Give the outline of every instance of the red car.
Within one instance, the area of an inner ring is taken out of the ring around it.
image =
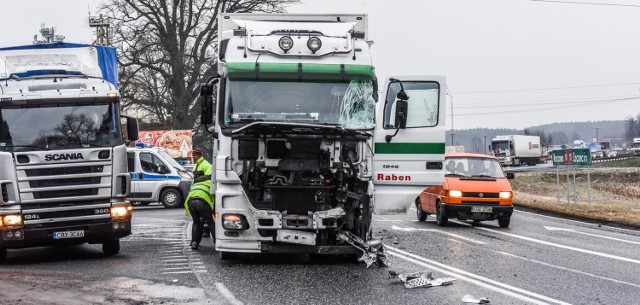
[[[446,153],[445,158],[445,180],[443,186],[432,186],[425,189],[416,200],[417,219],[424,222],[429,214],[435,214],[437,225],[446,226],[449,218],[456,218],[462,220],[484,221],[497,219],[499,226],[505,228],[509,226],[513,210],[512,199],[513,195],[511,187],[507,179],[513,179],[513,173],[505,173],[495,157],[480,154],[464,153]]]

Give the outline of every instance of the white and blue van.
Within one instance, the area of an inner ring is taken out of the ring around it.
[[[134,205],[147,205],[154,202],[159,202],[167,208],[181,207],[188,193],[193,180],[193,174],[181,165],[167,153],[165,149],[158,147],[138,147],[127,147],[128,165],[128,170],[131,176],[131,190],[130,195],[127,199],[131,201]]]

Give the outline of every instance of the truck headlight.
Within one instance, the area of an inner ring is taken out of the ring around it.
[[[278,43],[279,46],[285,53],[290,50],[293,46],[293,41],[291,37],[287,36],[282,36],[284,37],[281,37]]]
[[[111,210],[111,217],[114,218],[125,218],[129,215],[130,207],[131,206],[119,206],[117,207],[112,207]]]
[[[449,192],[448,192],[450,197],[462,197],[462,191],[458,190],[449,190]]]
[[[3,215],[0,221],[0,226],[19,226],[23,224],[21,215],[17,214],[17,215]]]
[[[504,191],[499,193],[499,198],[504,199],[508,199],[512,198],[512,192],[510,191]]]
[[[322,44],[321,40],[317,37],[310,37],[307,42],[307,46],[315,55],[315,52],[319,50],[321,48]]]
[[[248,222],[245,216],[244,215],[236,214],[223,214],[222,217],[222,225],[224,229],[231,230],[245,230],[249,228]]]

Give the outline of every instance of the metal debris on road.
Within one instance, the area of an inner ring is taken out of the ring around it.
[[[434,278],[431,272],[422,272],[408,273],[400,274],[393,270],[389,269],[389,277],[393,278],[397,277],[403,282],[405,287],[407,288],[430,287],[451,285],[455,279],[450,277],[442,278]]]
[[[338,231],[337,238],[347,243],[363,252],[363,255],[357,260],[365,262],[367,268],[374,264],[379,267],[388,267],[389,265],[386,253],[384,251],[384,242],[380,239],[373,239],[366,242],[359,237],[350,232],[346,231]]]
[[[464,303],[483,304],[489,304],[490,302],[489,298],[484,297],[479,299],[469,294],[467,294],[462,297],[462,302]]]

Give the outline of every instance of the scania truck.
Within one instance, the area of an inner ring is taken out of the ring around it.
[[[404,212],[428,185],[442,185],[444,178],[443,166],[445,147],[445,78],[440,76],[398,76],[387,79],[378,102],[378,82],[373,64],[366,15],[221,14],[220,21],[218,76],[213,76],[201,87],[202,107],[202,123],[206,124],[215,137],[212,188],[215,198],[216,249],[224,258],[237,253],[291,253],[348,254],[355,250],[346,236],[355,236],[364,242],[372,238],[372,213]]]
[[[506,166],[518,166],[526,164],[533,166],[541,162],[542,150],[539,136],[523,135],[504,135],[502,136],[497,136],[492,139],[490,149],[495,157],[499,160],[500,164]]]
[[[124,134],[121,129],[120,99],[117,87],[117,71],[116,50],[108,47],[63,43],[53,43],[4,48],[0,49],[0,231],[0,259],[6,260],[8,249],[69,244],[100,243],[105,254],[114,254],[120,251],[119,239],[131,233],[131,204],[125,199],[130,189]],[[137,139],[137,121],[133,118],[126,118],[128,140]]]

